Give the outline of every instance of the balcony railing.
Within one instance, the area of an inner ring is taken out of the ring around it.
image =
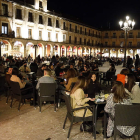
[[[140,35],[137,35],[136,38],[140,38]]]
[[[12,12],[5,12],[2,10],[0,10],[0,16],[8,17],[12,17]]]
[[[104,36],[104,38],[109,38],[109,36]]]
[[[122,36],[119,36],[119,38],[124,38],[124,35],[120,35]]]
[[[15,32],[13,31],[11,32],[10,32],[7,34],[0,34],[1,37],[4,37],[15,38]]]
[[[68,27],[63,27],[62,31],[63,30],[64,30],[68,31]]]
[[[134,36],[133,35],[129,35],[128,38],[134,38]]]
[[[110,38],[117,38],[117,36],[113,36]]]

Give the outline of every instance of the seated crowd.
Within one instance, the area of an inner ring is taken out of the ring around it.
[[[96,93],[100,93],[103,88],[99,82],[99,76],[98,71],[99,73],[98,63],[94,62],[87,58],[84,59],[80,58],[79,59],[73,58],[69,58],[69,65],[65,66],[64,63],[59,62],[57,58],[53,57],[49,65],[43,64],[40,67],[40,63],[37,64],[35,61],[28,66],[26,61],[21,62],[19,61],[13,61],[5,75],[6,81],[10,86],[10,81],[18,82],[21,89],[26,88],[32,86],[37,89],[36,92],[39,96],[39,91],[40,83],[56,83],[56,87],[59,91],[64,90],[69,91],[70,95],[71,105],[73,109],[78,108],[83,106],[96,105],[94,104]],[[133,65],[128,69],[122,69],[120,73],[113,80],[112,89],[107,99],[105,107],[101,106],[97,114],[98,118],[101,114],[99,113],[103,110],[108,113],[112,115],[113,119],[115,116],[115,105],[119,104],[123,104],[132,105],[132,103],[140,103],[140,89],[136,82],[140,82],[140,68],[138,65],[136,70]],[[135,126],[131,127],[132,126],[117,126],[117,128],[123,135],[127,136],[131,136],[135,131]],[[112,136],[113,132],[114,123],[110,117],[109,117],[107,129],[107,136],[110,137]],[[115,77],[116,68],[115,70],[115,63],[119,64],[121,60],[119,58],[116,63],[112,61],[114,60],[110,60],[111,63],[107,73],[113,72]],[[33,83],[32,84],[27,74],[32,71],[36,73],[35,74],[37,82]],[[84,109],[80,110],[74,111],[74,115],[81,117],[84,115]],[[92,116],[92,112],[88,108],[84,117]],[[87,122],[83,122],[84,126],[91,125]],[[28,91],[29,95],[31,93]]]

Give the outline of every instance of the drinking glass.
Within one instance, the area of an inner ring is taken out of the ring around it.
[[[104,96],[104,90],[101,90],[100,95],[100,96]]]
[[[95,93],[95,99],[97,100],[99,97],[99,93],[97,93],[99,92]]]

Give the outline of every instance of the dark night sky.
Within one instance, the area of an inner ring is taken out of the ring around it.
[[[64,16],[62,17],[67,17],[69,16],[73,17],[84,23],[100,29],[101,27],[104,29],[108,27],[108,26],[110,22],[110,29],[119,29],[119,25],[118,23],[120,19],[125,20],[125,16],[129,14],[130,18],[135,20],[136,24],[135,29],[140,29],[140,1],[138,0],[94,0],[52,0],[48,0],[48,10],[55,11],[56,13],[60,13]]]

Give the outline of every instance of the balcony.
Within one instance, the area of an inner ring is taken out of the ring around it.
[[[15,38],[15,32],[13,31],[11,32],[10,32],[7,34],[0,34],[1,37],[4,37]]]
[[[79,33],[79,30],[75,30],[75,33]]]
[[[63,30],[64,30],[68,31],[68,27],[63,27],[62,31]]]
[[[12,12],[5,12],[2,10],[0,10],[0,16],[7,17],[12,17]]]
[[[119,36],[119,38],[125,38],[124,35],[120,35],[122,36]]]
[[[140,35],[137,35],[136,38],[140,38]]]
[[[134,36],[133,35],[129,35],[128,38],[134,38]]]
[[[117,36],[113,36],[110,38],[117,38]]]
[[[108,36],[104,36],[105,39],[106,37],[106,39],[110,37]]]
[[[74,29],[70,28],[72,29],[69,29],[69,32],[74,32]]]

